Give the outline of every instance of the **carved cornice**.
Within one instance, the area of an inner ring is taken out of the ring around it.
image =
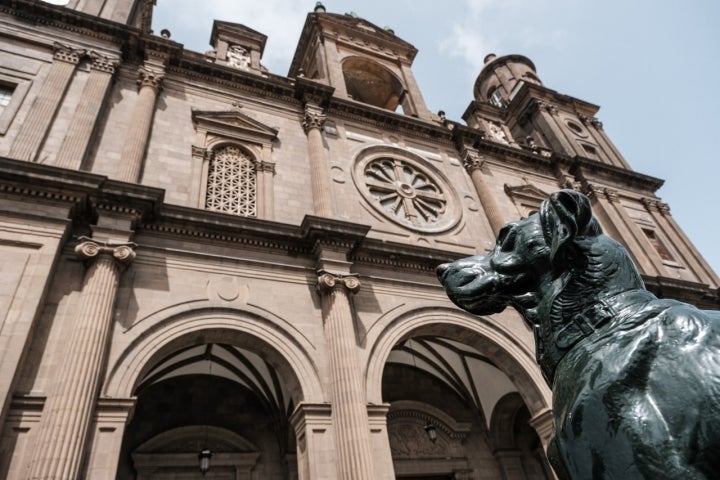
[[[429,122],[410,116],[397,113],[360,102],[334,97],[331,101],[328,113],[332,116],[370,125],[374,128],[391,129],[416,137],[436,142],[442,142],[446,145],[452,145],[452,133],[450,129],[433,122]]]
[[[601,178],[603,183],[611,182],[615,185],[632,189],[640,189],[649,192],[655,192],[663,185],[664,181],[660,179],[647,175],[635,172],[631,170],[610,165],[595,160],[580,156],[571,157],[565,157],[560,155],[556,155],[560,162],[569,165],[569,172],[581,181],[588,182]]]
[[[79,48],[75,48],[62,44],[58,42],[53,43],[54,52],[53,59],[77,65],[81,59],[85,56],[86,50]]]
[[[317,285],[318,291],[322,294],[326,294],[336,289],[340,288],[345,290],[350,293],[356,293],[360,288],[360,282],[357,274],[342,274],[332,273],[321,269],[318,273],[318,281]]]
[[[80,259],[87,262],[100,258],[104,256],[108,256],[114,259],[119,267],[124,268],[132,262],[136,255],[134,250],[137,245],[131,242],[127,243],[101,242],[96,241],[89,237],[81,236],[79,239],[80,243],[75,248],[75,252]]]

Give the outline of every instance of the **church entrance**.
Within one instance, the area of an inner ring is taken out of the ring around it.
[[[150,369],[136,389],[137,402],[134,414],[125,432],[117,476],[117,480],[249,480],[253,478],[283,480],[296,478],[295,436],[287,421],[294,406],[281,375],[261,355],[248,349],[226,344],[210,343],[181,348],[164,357]],[[206,450],[210,454],[206,472],[201,471],[200,454]]]

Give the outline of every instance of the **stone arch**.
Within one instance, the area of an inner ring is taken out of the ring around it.
[[[490,423],[490,440],[493,446],[497,450],[507,450],[515,448],[515,439],[513,439],[515,418],[519,410],[524,406],[524,402],[519,394],[513,392],[506,395],[498,401],[492,413]]]
[[[370,403],[382,403],[382,377],[385,364],[392,349],[398,342],[415,335],[432,335],[443,336],[475,347],[495,363],[513,382],[532,416],[539,415],[547,411],[551,403],[551,394],[535,362],[533,352],[518,341],[496,321],[490,321],[484,317],[478,317],[450,308],[434,306],[415,309],[400,313],[393,318],[378,322],[368,334],[368,339],[376,336],[369,351],[366,372],[368,399]]]
[[[402,102],[405,90],[401,81],[386,67],[379,63],[363,57],[352,56],[344,59],[342,63],[342,70],[348,94],[355,100],[388,110],[395,111]]]
[[[107,397],[131,398],[140,381],[158,360],[183,347],[206,343],[224,343],[247,348],[263,355],[289,384],[288,389],[296,406],[302,401],[322,403],[324,399],[317,369],[309,353],[310,347],[270,319],[253,312],[228,308],[202,308],[168,316],[149,326],[126,347],[110,369],[104,392]]]

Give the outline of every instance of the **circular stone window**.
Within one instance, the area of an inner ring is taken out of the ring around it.
[[[405,227],[415,230],[427,232],[439,232],[454,226],[458,220],[458,211],[454,195],[445,181],[441,179],[440,175],[431,173],[430,169],[409,158],[392,155],[370,155],[359,161],[354,172],[354,180],[360,191],[373,208],[391,220]]]
[[[579,124],[571,120],[566,120],[566,122],[565,122],[567,126],[572,132],[581,137],[587,137],[588,135],[584,128]]]

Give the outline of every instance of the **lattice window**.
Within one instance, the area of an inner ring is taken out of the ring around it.
[[[233,146],[225,146],[215,151],[209,165],[207,188],[205,205],[208,210],[223,212],[243,216],[257,216],[257,201],[256,168],[254,160],[240,148]]]

